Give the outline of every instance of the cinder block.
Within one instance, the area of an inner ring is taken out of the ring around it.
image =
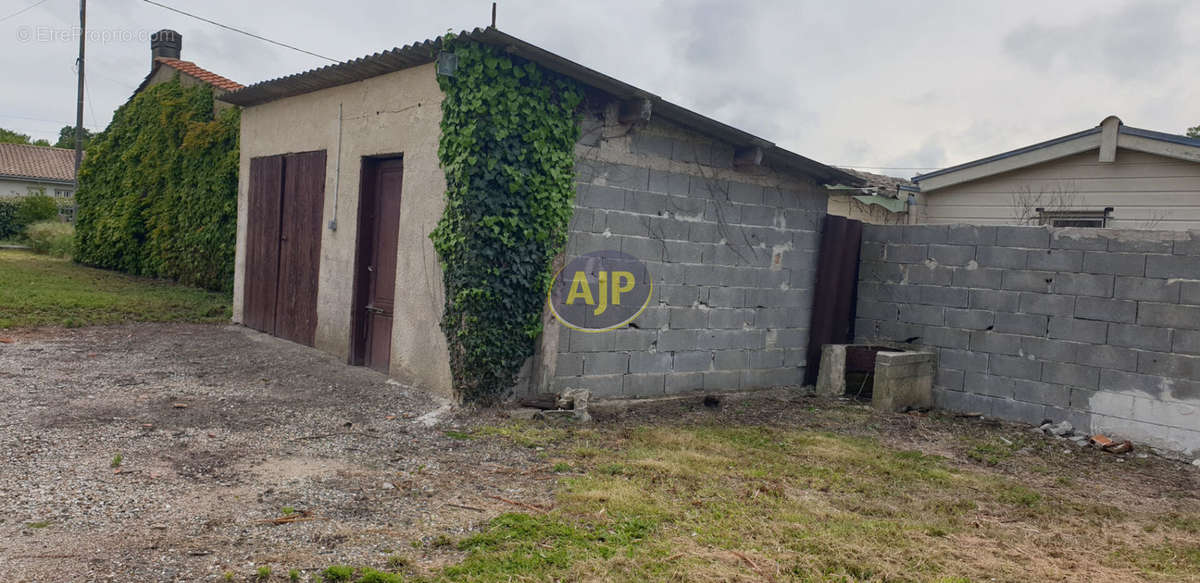
[[[1070,399],[1070,388],[1059,385],[1033,380],[1016,380],[1014,384],[1014,399],[1025,402],[1064,408],[1069,407]]]
[[[617,164],[604,164],[602,174],[608,185],[633,190],[647,190],[649,186],[649,172],[648,168]]]
[[[615,342],[615,337],[607,333],[588,333],[575,330],[570,330],[570,351],[575,353],[582,352],[609,352],[614,350]]]
[[[970,290],[969,308],[989,310],[1000,312],[1017,312],[1019,308],[1020,296],[1019,292],[1009,291],[985,290]]]
[[[1020,342],[1021,336],[984,331],[970,332],[970,349],[974,351],[1005,355],[1019,355],[1021,350]]]
[[[935,378],[935,386],[958,391],[962,391],[964,384],[964,371],[944,368],[939,368]]]
[[[1075,297],[1071,296],[1037,293],[1022,292],[1020,303],[1020,311],[1027,313],[1054,316],[1069,316],[1074,313]]]
[[[939,355],[938,366],[948,368],[962,370],[968,372],[986,372],[988,365],[988,354],[966,350],[952,349],[944,348],[939,350]]]
[[[1132,231],[1114,233],[1114,237],[1109,239],[1108,246],[1109,252],[1127,253],[1171,254],[1173,250],[1173,242],[1171,238],[1163,237],[1156,233]]]
[[[941,265],[952,266],[962,266],[975,259],[975,246],[953,245],[946,245],[932,244],[928,246],[928,253],[929,257]]]
[[[904,264],[880,262],[865,262],[859,265],[859,279],[863,282],[876,282],[899,283],[905,280]]]
[[[1200,305],[1200,282],[1194,281],[1190,281],[1182,283],[1180,302],[1184,304],[1193,305]]]
[[[1099,252],[1088,252],[1084,253],[1083,272],[1094,273],[1133,276],[1142,276],[1146,274],[1147,256],[1140,254],[1130,254]],[[1156,274],[1149,277],[1158,277]]]
[[[663,284],[654,287],[658,291],[660,300],[670,306],[692,306],[696,304],[699,298],[699,292],[700,288],[698,286]]]
[[[1163,426],[1185,428],[1190,431],[1194,431],[1200,427],[1200,409],[1193,405],[1184,405],[1137,397],[1135,395],[1133,403],[1133,419],[1151,423],[1155,426]]]
[[[1062,228],[1052,230],[1051,247],[1058,249],[1070,249],[1090,251],[1103,251],[1107,249],[1108,239],[1095,229],[1087,228]]]
[[[730,182],[729,199],[730,201],[742,204],[763,205],[764,197],[764,190],[762,186],[738,182]]]
[[[976,251],[977,262],[980,267],[1011,269],[1022,269],[1026,267],[1028,250],[1005,247],[989,247],[979,246]]]
[[[902,287],[908,292],[898,297],[908,298],[910,302],[928,305],[967,308],[969,304],[969,290],[962,288],[945,287],[930,285],[911,285]]]
[[[728,350],[718,350],[713,352],[713,368],[717,370],[740,370],[748,367],[748,355],[747,351],[739,349],[732,349]]]
[[[748,351],[748,368],[755,369],[764,369],[779,368],[784,366],[785,354],[784,350],[761,350],[757,351]]]
[[[574,377],[556,377],[553,384],[556,391],[561,391],[567,389],[582,389],[591,391],[593,398],[607,398],[618,397],[622,395],[623,374]]]
[[[932,390],[932,394],[934,406],[939,409],[953,411],[964,411],[966,407],[962,404],[966,395],[960,390],[941,387],[935,385]]]
[[[938,306],[931,306],[904,304],[900,306],[900,320],[904,322],[937,326],[941,326],[945,324],[945,308]]]
[[[947,242],[949,229],[944,225],[912,225],[902,229],[903,242],[915,244],[942,244]]]
[[[962,225],[950,225],[948,228],[948,235],[947,239],[949,243],[960,245],[976,245],[991,246],[995,244],[996,238],[996,227],[986,226]]]
[[[662,194],[643,191],[634,191],[632,190],[625,193],[625,198],[624,207],[626,211],[634,213],[657,216],[666,214],[668,196]]]
[[[649,217],[648,219],[650,232],[652,237],[661,239],[667,241],[688,241],[689,233],[692,223],[687,221],[681,220],[673,216],[666,217]]]
[[[761,206],[742,206],[740,210],[741,215],[739,223],[744,225],[767,226],[776,224],[779,213],[778,209]]]
[[[1076,362],[1083,365],[1128,371],[1137,371],[1137,352],[1128,348],[1106,345],[1085,344],[1078,347]]]
[[[740,376],[740,387],[744,389],[794,386],[802,384],[805,369],[799,368],[783,367],[785,368],[743,370]]]
[[[622,376],[622,393],[625,397],[632,398],[644,398],[661,396],[665,394],[665,374],[630,374]]]
[[[990,375],[983,373],[966,373],[964,383],[964,391],[977,394],[1008,398],[1012,397],[1014,384],[1012,379]]]
[[[1046,227],[1008,226],[996,227],[996,245],[1001,246],[1040,249],[1049,248],[1050,232]]]
[[[673,355],[669,352],[644,352],[635,352],[630,354],[628,368],[630,373],[661,373],[670,372],[673,367]]]
[[[589,185],[580,185],[577,190],[576,203],[582,207],[623,210],[626,190],[605,186],[591,184]]]
[[[649,134],[639,132],[631,135],[631,151],[635,154],[670,159],[675,140],[668,137]]]
[[[1042,338],[1025,337],[1021,338],[1021,347],[1022,355],[1026,357],[1033,357],[1041,360],[1072,363],[1077,361],[1078,350],[1092,345],[1090,345],[1062,340],[1054,340]]]
[[[701,390],[704,386],[704,373],[697,372],[689,373],[685,373],[675,372],[666,376],[665,381],[665,390],[666,394],[676,394],[686,392]]]
[[[1050,291],[1050,287],[1055,274],[1051,272],[1037,271],[1011,270],[1004,273],[1003,282],[1003,289],[1007,290],[1037,292],[1045,293]]]
[[[1181,295],[1181,282],[1154,278],[1124,277],[1117,277],[1114,296],[1121,299],[1138,300],[1168,303],[1179,303]]]
[[[935,326],[923,326],[913,325],[919,327],[912,336],[917,336],[916,344],[941,348],[952,348],[965,349],[970,345],[971,331]],[[896,336],[895,340],[904,340],[909,336]]]
[[[1128,323],[1133,323],[1137,314],[1137,302],[1132,301],[1101,298],[1080,297],[1076,300],[1074,316],[1081,319]]]
[[[993,289],[1001,289],[1003,284],[1003,278],[1004,270],[1000,269],[978,268],[973,268],[967,267],[954,270],[952,284],[957,287]]]
[[[723,391],[736,390],[740,388],[740,379],[743,371],[715,371],[704,373],[704,390],[709,391]]]
[[[1186,239],[1182,239],[1174,241],[1173,253],[1179,255],[1195,255],[1200,256],[1200,230],[1190,230]]]
[[[614,335],[614,349],[620,351],[643,351],[648,350],[657,343],[658,333],[658,329],[642,329],[628,328],[613,331],[608,333]]]
[[[666,330],[660,332],[657,347],[658,351],[679,351],[696,350],[698,342],[698,337],[700,333],[698,330]]]
[[[689,195],[690,175],[650,169],[649,174],[649,191],[654,192],[676,195]]]
[[[1086,389],[1078,387],[1070,387],[1070,401],[1069,406],[1075,409],[1091,410],[1091,400],[1097,391],[1090,389]],[[1111,371],[1101,371],[1108,374]],[[1130,407],[1131,410],[1131,402]]]
[[[738,225],[742,223],[741,215],[743,208],[750,208],[728,202],[724,199],[724,194],[718,194],[718,200],[707,200],[705,206],[705,211],[703,217],[705,221],[713,222],[724,225],[726,233],[731,229],[730,225]],[[733,241],[733,237],[726,237]]]
[[[1027,268],[1053,271],[1077,272],[1081,269],[1083,252],[1074,250],[1048,250],[1036,252],[1032,251],[1027,254]]]
[[[1092,388],[1097,388],[1099,383],[1099,368],[1069,363],[1051,362],[1044,362],[1042,369],[1042,380],[1048,382],[1075,387]]]
[[[1138,373],[1195,381],[1200,381],[1200,357],[1194,356],[1152,352],[1141,352],[1139,356]]]
[[[729,287],[711,287],[709,288],[704,288],[707,292],[705,300],[712,307],[741,307],[745,306],[745,288]]]
[[[1003,314],[995,318],[993,331],[1012,334],[1045,336],[1048,325],[1048,317],[1044,315],[1030,314]]]
[[[669,315],[667,309],[652,305],[644,309],[639,316],[635,319],[634,323],[640,328],[649,330],[667,327]]]
[[[576,353],[559,353],[556,359],[555,376],[561,377],[578,376],[583,375],[583,355]]]
[[[793,269],[790,272],[789,286],[795,289],[814,289],[816,280],[816,269],[805,269],[801,270]]]
[[[693,350],[691,351],[678,351],[674,352],[673,371],[680,372],[706,371],[711,369],[712,359],[712,355],[710,351],[706,350]]]
[[[953,268],[944,267],[921,263],[919,264],[909,264],[904,266],[907,276],[906,282],[913,284],[928,284],[942,286],[947,286],[951,285],[954,272]]]
[[[992,416],[1002,419],[1030,424],[1038,424],[1044,419],[1045,409],[1044,405],[1014,400],[998,399],[993,403]]]
[[[590,376],[596,375],[619,374],[624,374],[629,372],[629,353],[615,352],[598,352],[585,355],[584,360],[584,374]]]
[[[924,245],[904,244],[889,243],[884,246],[884,260],[888,262],[899,263],[920,263],[926,260],[929,254],[928,246]]]
[[[1128,396],[1132,393],[1142,393],[1161,397],[1165,395],[1164,388],[1174,386],[1177,381],[1162,376],[1143,374],[1132,372],[1106,369],[1102,370],[1099,389],[1112,394],[1124,394]],[[1084,395],[1089,399],[1093,395]],[[1086,406],[1086,400],[1081,404]],[[1128,406],[1132,406],[1131,400]]]
[[[1104,342],[1108,331],[1108,323],[1101,321],[1094,321],[1084,320],[1068,317],[1052,317],[1049,321],[1048,332],[1048,338],[1083,342],[1100,343]]]
[[[659,240],[649,238],[633,237],[620,237],[620,251],[643,261],[658,261],[662,260],[664,251],[664,243]]]
[[[955,328],[961,328],[973,330],[982,330],[993,326],[995,320],[994,316],[994,312],[983,310],[951,309],[945,309],[945,325]]]
[[[1200,355],[1200,331],[1184,330],[1176,330],[1174,333],[1173,346],[1173,352],[1178,353],[1196,355]]]
[[[903,230],[909,228],[908,226],[896,225],[868,224],[864,224],[862,236],[863,241],[885,242],[893,242],[898,243],[903,242]]]
[[[721,241],[724,237],[721,226],[717,224],[708,222],[692,222],[689,229],[688,240],[700,243],[715,243]]]
[[[669,326],[673,329],[698,329],[707,328],[708,311],[698,308],[681,307],[677,308],[669,308]]]
[[[1054,293],[1107,298],[1113,296],[1114,276],[1101,274],[1067,273],[1057,273],[1053,279],[1051,288]]]
[[[708,327],[716,329],[740,329],[746,326],[753,326],[755,321],[755,311],[750,309],[713,309],[709,311]]]
[[[989,374],[999,376],[1019,379],[1036,380],[1040,379],[1042,368],[1042,363],[1030,358],[999,355],[992,355],[989,360]]]
[[[1183,329],[1200,329],[1200,306],[1181,305],[1144,302],[1140,302],[1137,320],[1138,325]]]

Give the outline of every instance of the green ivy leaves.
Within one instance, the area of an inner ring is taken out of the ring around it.
[[[445,94],[438,156],[448,184],[444,214],[431,236],[444,272],[446,303],[441,325],[449,343],[455,387],[467,401],[488,403],[495,400],[511,387],[520,368],[535,351],[535,340],[540,334],[545,291],[552,277],[551,262],[565,245],[574,196],[574,146],[578,138],[577,111],[582,101],[582,91],[573,81],[490,46],[443,37],[443,49],[457,53],[458,67],[454,76],[438,78]]]

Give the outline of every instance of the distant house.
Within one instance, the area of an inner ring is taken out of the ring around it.
[[[75,190],[74,151],[69,149],[19,144],[0,143],[0,197],[14,197],[41,194],[57,198],[72,198]]]
[[[135,91],[134,95],[152,86],[178,78],[183,87],[190,87],[199,84],[207,84],[213,88],[214,97],[243,88],[242,84],[205,69],[190,61],[181,60],[182,35],[174,30],[164,29],[154,33],[151,38],[151,70]],[[214,111],[220,111],[232,105],[224,102],[214,101]]]
[[[910,197],[918,190],[914,183],[906,179],[871,173],[842,167],[842,170],[862,180],[862,185],[837,185],[826,187],[829,191],[829,200],[828,213],[874,224],[905,224],[910,223],[909,208]]]
[[[1200,139],[1125,126],[1117,116],[1109,116],[1094,128],[912,178],[919,188],[914,222],[925,223],[1015,224],[1085,227],[1181,230],[1200,229]]]

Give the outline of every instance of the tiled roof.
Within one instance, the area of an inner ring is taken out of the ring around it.
[[[69,149],[19,144],[0,143],[0,176],[42,179],[49,181],[71,182],[75,180],[74,167],[74,151]]]
[[[164,57],[156,57],[155,61],[171,67],[193,77],[203,81],[217,88],[227,91],[233,91],[244,88],[243,85],[227,78],[202,68],[192,62]]]

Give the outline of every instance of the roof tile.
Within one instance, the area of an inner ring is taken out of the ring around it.
[[[215,87],[228,91],[233,91],[244,88],[243,85],[227,78],[202,68],[197,65],[193,62],[163,57],[157,57],[154,61],[164,64],[207,83]]]
[[[74,181],[74,151],[69,149],[19,144],[2,143],[0,147],[0,175],[27,178],[33,178],[57,181]]]

